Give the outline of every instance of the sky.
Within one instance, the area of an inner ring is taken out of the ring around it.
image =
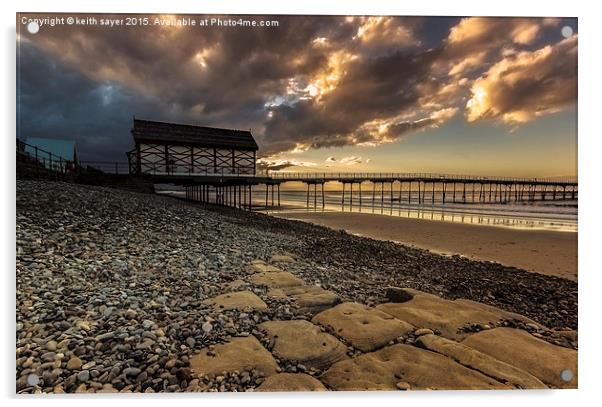
[[[239,16],[95,15],[96,25],[60,24],[63,14],[18,14],[17,19],[17,137],[75,138],[81,160],[126,161],[125,152],[134,147],[130,132],[133,118],[251,130],[259,145],[259,166],[281,171],[357,172],[440,172],[460,174],[517,176],[575,176],[577,169],[577,19],[571,18],[530,18],[327,16]],[[100,26],[100,18],[112,22],[148,18],[147,25]],[[231,19],[242,20],[271,26],[240,27],[226,24]],[[39,31],[31,34],[27,29],[32,19],[38,23]],[[194,19],[196,26],[178,24]]]

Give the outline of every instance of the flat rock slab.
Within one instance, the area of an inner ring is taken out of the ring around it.
[[[324,369],[328,367],[332,364],[347,358],[346,353],[347,347],[337,339],[331,335],[324,332],[317,326],[305,320],[292,320],[288,321],[270,321],[260,324],[259,327],[265,331],[274,343],[272,353],[279,358],[297,361],[307,366],[319,369]]]
[[[341,301],[340,300],[337,294],[315,285],[301,285],[303,286],[288,287],[273,289],[268,292],[268,296],[275,298],[285,298],[290,297],[296,302],[299,307],[301,312],[307,312],[316,313],[332,307]]]
[[[441,354],[450,358],[464,366],[480,372],[499,381],[520,389],[543,389],[548,387],[531,374],[463,344],[441,337],[431,334],[419,336],[416,342],[417,345],[424,348]]]
[[[283,373],[269,376],[257,389],[257,391],[266,392],[304,391],[325,391],[327,390],[321,382],[309,375],[300,373],[296,374],[292,373]]]
[[[346,340],[358,349],[367,352],[381,347],[387,344],[388,342],[406,334],[414,329],[412,325],[394,318],[388,314],[371,307],[357,303],[344,303],[315,315],[311,322],[313,322],[332,329],[336,335]]]
[[[279,263],[290,263],[295,262],[295,260],[292,256],[283,254],[277,254],[279,255],[274,255],[272,256],[270,261],[272,262]]]
[[[253,284],[260,285],[264,285],[270,288],[278,288],[298,286],[303,285],[304,281],[292,274],[288,272],[265,272],[261,273],[258,273],[251,276],[250,280]]]
[[[511,328],[496,328],[491,330],[483,331],[468,337],[462,343],[530,373],[546,384],[558,388],[577,388],[577,351],[554,345],[537,338],[525,331]],[[566,369],[571,370],[573,378],[567,382],[561,380],[561,372]]]
[[[424,390],[428,389],[449,390],[498,389],[508,389],[509,387],[474,370],[469,369],[442,355],[405,344],[397,344],[383,349],[334,364],[327,372],[320,377],[321,381],[333,390],[345,391],[354,390],[396,390],[398,382],[404,382],[408,384],[410,390]]]
[[[226,287],[231,290],[237,290],[241,288],[243,288],[247,286],[247,284],[244,280],[238,279],[237,279],[227,283]]]
[[[220,374],[225,371],[228,372],[256,369],[262,372],[267,376],[276,374],[277,364],[271,353],[266,350],[254,336],[240,338],[233,338],[230,342],[223,344],[215,345],[213,350],[214,356],[208,355],[209,349],[205,348],[197,355],[193,356],[190,360],[191,367],[199,376],[204,375],[215,375]]]
[[[277,272],[282,272],[283,270],[273,265],[266,264],[265,262],[261,261],[255,261],[253,262],[247,266],[247,272],[252,274],[254,273]]]
[[[503,319],[517,319],[532,323],[533,321],[523,316],[473,301],[460,299],[456,300],[448,300],[412,289],[397,289],[408,296],[403,298],[404,302],[396,302],[380,304],[376,308],[393,316],[398,319],[402,320],[414,325],[418,328],[427,328],[440,331],[442,336],[450,339],[461,340],[473,332],[461,332],[460,328],[473,324],[491,324]]]
[[[236,309],[243,310],[251,310],[264,311],[268,309],[267,304],[251,291],[237,291],[239,292],[226,293],[203,301],[203,304],[212,305],[215,310],[221,310],[219,311]]]

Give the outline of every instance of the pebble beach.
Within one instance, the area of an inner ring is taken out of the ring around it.
[[[262,214],[198,204],[164,196],[67,183],[17,180],[16,201],[16,389],[17,393],[235,391],[259,391],[272,376],[260,367],[205,373],[195,359],[225,354],[223,345],[242,340],[257,341],[273,354],[273,375],[302,374],[329,390],[343,389],[336,380],[329,380],[328,365],[278,356],[268,323],[275,321],[311,321],[325,333],[335,335],[343,346],[338,363],[344,358],[359,358],[378,348],[365,349],[350,338],[339,337],[326,318],[315,317],[320,310],[303,307],[290,295],[272,295],[270,285],[253,278],[251,266],[264,272],[272,265],[282,268],[304,284],[318,287],[336,298],[332,305],[354,302],[373,310],[392,301],[386,287],[404,287],[442,301],[469,300],[498,311],[505,317],[497,321],[463,326],[462,340],[471,333],[500,329],[527,332],[539,341],[577,354],[577,283],[568,279],[534,273],[488,261],[477,261],[458,256],[446,256],[392,242],[380,241],[302,222],[276,218]],[[407,329],[382,345],[415,348],[423,334],[437,336],[436,330]],[[227,307],[215,298],[234,292],[245,292],[244,307]],[[416,384],[395,379],[398,390]],[[556,386],[537,376],[548,388]],[[423,347],[433,346],[423,340]]]

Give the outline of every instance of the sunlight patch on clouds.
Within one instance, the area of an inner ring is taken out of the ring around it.
[[[471,97],[466,106],[466,118],[471,122],[482,119],[492,119],[511,124],[519,124],[527,122],[537,117],[556,112],[566,105],[576,100],[577,78],[577,36],[575,35],[554,45],[549,45],[532,52],[524,51],[500,60],[483,75],[474,82],[471,89]]]

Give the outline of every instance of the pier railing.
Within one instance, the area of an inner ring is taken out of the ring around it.
[[[355,172],[270,172],[269,176],[274,179],[281,180],[297,180],[301,181],[308,180],[354,180],[359,181],[382,180],[418,180],[432,182],[454,181],[479,182],[504,182],[527,183],[545,183],[570,184],[577,184],[575,177],[551,177],[537,178],[515,177],[491,176],[483,176],[459,174],[426,173],[374,172],[359,173]]]

